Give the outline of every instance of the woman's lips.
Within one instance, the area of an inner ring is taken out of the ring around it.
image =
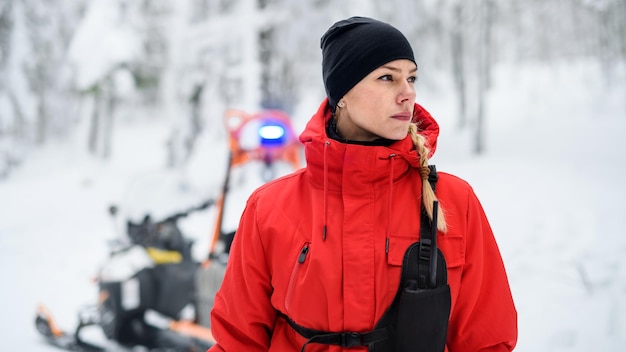
[[[410,112],[403,112],[399,113],[392,115],[392,118],[399,119],[397,120],[407,121],[411,119],[412,115]]]

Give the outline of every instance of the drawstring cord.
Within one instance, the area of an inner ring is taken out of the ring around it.
[[[391,164],[390,168],[389,179],[389,192],[387,212],[387,220],[386,235],[385,248],[385,252],[387,255],[389,251],[390,233],[389,233],[391,225],[391,216],[393,199],[394,167],[393,159],[397,155],[393,153],[389,155],[389,160]]]
[[[328,173],[327,152],[329,145],[330,147],[330,143],[327,139],[324,143],[324,151],[323,155],[324,171],[324,184],[323,207],[323,212],[324,220],[322,238],[325,242],[327,234],[327,204],[328,182]]]

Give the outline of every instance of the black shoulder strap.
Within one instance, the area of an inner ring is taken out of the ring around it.
[[[433,220],[431,221],[422,202],[421,207],[420,232],[420,241],[418,270],[419,276],[418,286],[421,288],[432,288],[436,287],[437,259],[437,225],[438,203],[436,200],[433,205]],[[438,175],[435,165],[429,165],[430,171],[428,178],[428,182],[430,183],[433,190],[436,190],[436,183],[438,179]]]
[[[436,192],[436,184],[438,180],[438,174],[435,165],[429,165],[430,172],[428,178],[428,180],[434,192],[435,190]]]

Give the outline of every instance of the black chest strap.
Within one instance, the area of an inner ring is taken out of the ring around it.
[[[367,332],[329,332],[307,328],[299,325],[287,316],[279,312],[279,315],[283,317],[290,326],[300,335],[307,339],[307,342],[302,347],[301,352],[304,352],[307,345],[311,343],[316,343],[320,344],[333,345],[344,347],[369,346],[375,343],[383,341],[387,339],[391,336],[387,328],[380,328]]]

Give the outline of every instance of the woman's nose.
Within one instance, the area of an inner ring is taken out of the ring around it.
[[[416,95],[414,86],[412,82],[405,81],[400,87],[400,91],[398,95],[398,103],[403,103],[407,101],[414,101]]]

